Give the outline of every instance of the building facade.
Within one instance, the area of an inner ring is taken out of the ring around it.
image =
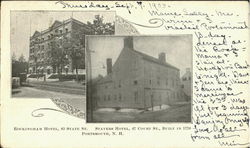
[[[158,59],[145,54],[135,50],[133,46],[133,37],[126,37],[124,40],[124,46],[119,56],[115,62],[112,67],[112,59],[107,59],[106,63],[107,65],[107,76],[100,78],[94,85],[95,90],[91,93],[96,107],[105,108],[105,107],[120,108],[135,108],[146,109],[155,106],[160,106],[164,104],[168,105],[182,100],[180,82],[180,73],[179,69],[171,65],[166,62],[166,57],[165,53],[160,53]]]
[[[192,89],[192,74],[190,68],[186,68],[186,71],[184,75],[182,76],[181,81],[181,87],[183,91],[186,96],[187,101],[189,101],[191,99]]]
[[[52,25],[52,26],[47,29],[43,31],[36,31],[30,38],[29,62],[29,74],[44,74],[49,75],[55,73],[76,73],[76,68],[70,54],[66,52],[61,52],[70,46],[77,46],[81,48],[84,55],[84,36],[90,34],[90,28],[85,24],[75,19],[71,18],[61,22],[56,20]],[[84,71],[85,67],[84,66],[83,58],[77,66],[79,72]],[[61,62],[62,64],[57,64]]]

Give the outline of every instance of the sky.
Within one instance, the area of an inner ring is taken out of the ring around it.
[[[26,60],[28,60],[29,52],[29,37],[32,36],[35,31],[42,31],[47,29],[53,24],[55,20],[57,20],[61,21],[69,19],[71,17],[85,23],[88,21],[92,22],[94,18],[94,16],[99,14],[103,16],[104,18],[104,22],[114,22],[115,20],[115,12],[110,11],[101,12],[103,11],[85,11],[87,12],[81,11],[73,11],[75,12],[65,11],[11,11],[10,38],[11,36],[11,53],[13,56],[13,52],[17,58],[21,56],[23,54]]]
[[[182,76],[185,72],[187,68],[191,68],[192,62],[192,35],[180,35],[176,36],[134,36],[134,49],[141,52],[154,57],[158,59],[158,54],[165,51],[166,57],[166,62],[180,69],[180,75]],[[123,41],[124,37],[120,36],[88,36],[88,42],[87,40],[88,47],[91,51],[92,78],[97,77],[99,74],[105,77],[106,73],[106,69],[104,68],[106,65],[106,58],[112,58],[112,64],[114,64],[123,48]]]

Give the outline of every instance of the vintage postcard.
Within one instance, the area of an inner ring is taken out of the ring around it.
[[[250,147],[249,130],[249,88],[250,53],[249,44],[249,3],[242,1],[205,1],[201,2],[175,1],[18,1],[6,1],[1,3],[1,133],[1,147],[8,148],[55,148],[106,147],[115,148],[132,147],[136,148],[147,147],[165,148],[170,147]]]

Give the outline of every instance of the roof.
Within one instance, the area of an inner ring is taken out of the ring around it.
[[[85,28],[90,29],[87,25],[88,24],[82,23],[82,22],[77,20],[73,18],[70,18],[62,22],[57,20],[55,20],[53,24],[47,29],[40,32],[36,31],[35,32],[31,37],[32,38],[33,38],[41,34],[44,34],[52,29],[56,28],[64,24],[68,24],[66,23],[73,21],[71,22],[75,22],[83,26],[83,27],[87,27]]]
[[[41,34],[40,33],[39,31],[35,31],[33,35],[32,34],[32,38],[37,36]]]
[[[179,70],[179,69],[166,62],[162,62],[162,61],[158,59],[143,53],[135,50],[130,50],[132,51],[136,54],[140,55],[140,57],[141,55],[143,59],[148,61],[151,62],[164,66],[169,68],[169,67],[174,69]],[[101,84],[112,82],[112,73],[111,73],[107,75],[96,82],[96,83]]]
[[[57,20],[55,20],[51,27],[52,28],[54,28],[61,25],[63,23]]]
[[[141,55],[143,58],[143,59],[148,61],[151,62],[161,65],[167,67],[173,68],[177,70],[179,70],[179,69],[170,64],[166,62],[164,62],[156,58],[143,53],[135,50],[131,50],[137,54]]]
[[[112,82],[112,75],[111,77],[112,74],[113,73],[109,74],[97,81],[98,84],[109,83],[107,82]]]
[[[182,77],[182,78],[191,76],[191,72],[189,71],[190,72],[185,72],[185,73]]]

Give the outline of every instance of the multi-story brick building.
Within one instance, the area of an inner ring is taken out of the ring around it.
[[[75,19],[71,18],[61,22],[56,20],[49,28],[41,32],[37,31],[30,37],[30,41],[29,62],[29,74],[44,74],[49,75],[55,73],[75,73],[76,69],[74,64],[71,59],[69,54],[68,56],[65,51],[64,64],[59,65],[52,61],[61,58],[62,55],[55,55],[56,53],[54,51],[59,49],[64,50],[65,42],[69,43],[74,42],[74,45],[78,44],[77,45],[82,48],[82,52],[84,52],[84,36],[90,34],[91,29],[85,24]],[[78,66],[79,72],[84,71],[84,62],[79,61],[81,62]],[[84,61],[84,59],[81,60]],[[53,53],[54,52],[54,56]]]
[[[119,56],[115,62],[112,67],[112,59],[108,58],[106,62],[107,64],[107,75],[101,78],[93,85],[92,95],[94,102],[95,106],[100,107],[128,108],[138,108],[145,109],[149,108],[153,106],[160,106],[164,104],[169,105],[182,100],[182,96],[180,84],[180,73],[179,69],[173,66],[166,62],[166,57],[165,53],[159,53],[159,57],[158,59],[140,52],[133,48],[133,37],[126,37],[124,40],[124,46]]]

